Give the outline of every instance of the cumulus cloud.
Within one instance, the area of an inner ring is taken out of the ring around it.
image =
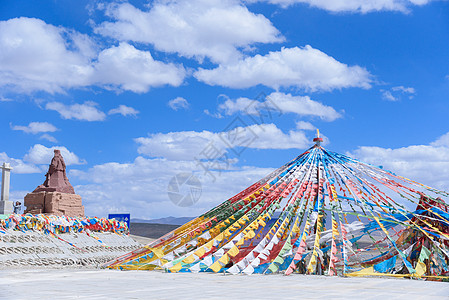
[[[214,69],[200,69],[193,74],[198,80],[214,86],[218,85],[233,88],[246,88],[259,85],[263,85],[277,89],[281,87],[295,87],[311,91],[329,91],[335,89],[347,88],[352,87],[371,88],[372,76],[366,69],[359,66],[349,66],[340,62],[324,53],[308,45],[302,48],[283,48],[279,51],[271,52],[264,56],[260,55],[245,58],[235,63],[229,64],[222,64],[218,67]]]
[[[273,170],[271,168],[245,167],[233,168],[225,172],[213,171],[207,173],[195,161],[172,161],[158,158],[152,159],[138,156],[133,162],[127,163],[111,162],[94,166],[86,171],[71,169],[69,176],[77,179],[77,181],[87,183],[75,186],[75,190],[82,196],[87,215],[105,216],[112,212],[130,212],[133,218],[149,219],[170,216],[180,217],[185,216],[196,216],[203,213],[239,192],[265,176]],[[182,172],[192,173],[199,178],[202,186],[202,191],[200,199],[195,205],[188,207],[179,207],[170,202],[167,192],[167,188],[172,177]]]
[[[2,164],[3,162],[10,163],[11,167],[13,168],[12,172],[15,173],[20,174],[24,174],[41,173],[41,171],[38,167],[33,164],[27,163],[20,159],[11,158],[4,152],[0,152],[0,163]]]
[[[413,145],[396,149],[377,147],[370,147],[366,146],[360,147],[349,154],[362,160],[375,165],[381,165],[386,169],[394,172],[397,174],[428,185],[437,188],[449,191],[449,132],[429,145]]]
[[[15,130],[22,131],[28,133],[34,134],[50,132],[54,132],[58,130],[55,126],[47,122],[31,122],[26,126],[16,125],[12,126],[12,129]]]
[[[87,84],[87,79],[93,71],[90,62],[95,54],[94,44],[88,36],[59,27],[48,24],[41,20],[32,18],[22,17],[0,22],[0,65],[0,86],[11,86],[21,91],[43,90],[51,93],[60,92],[67,88],[83,86]]]
[[[415,89],[412,87],[396,86],[389,89],[391,90],[386,90],[382,89],[380,90],[382,94],[382,98],[389,101],[399,101],[403,95],[409,97],[407,98],[412,99],[416,93]]]
[[[106,14],[114,21],[104,22],[95,27],[95,32],[107,36],[123,41],[132,41],[151,44],[158,50],[166,52],[176,53],[184,57],[202,59],[206,56],[215,62],[224,62],[237,59],[241,56],[239,49],[243,49],[256,43],[270,43],[283,41],[283,37],[267,18],[260,14],[255,14],[251,12],[237,0],[179,0],[177,1],[155,1],[148,11],[143,11],[127,3],[115,3],[106,6]]]
[[[133,46],[123,42],[118,46],[109,48],[102,51],[98,56],[98,60],[94,65],[95,72],[92,77],[92,82],[105,87],[122,89],[140,93],[147,92],[152,87],[156,87],[166,85],[178,86],[183,82],[186,72],[183,67],[170,63],[169,64],[154,60],[150,52],[138,50]]]
[[[139,111],[131,107],[124,105],[120,105],[117,108],[109,110],[108,114],[111,115],[116,114],[120,114],[123,116],[132,116],[136,117],[139,112]]]
[[[298,121],[297,123],[296,121],[296,128],[300,130],[314,130],[317,128],[314,125],[309,122],[302,121]]]
[[[22,17],[0,22],[0,86],[21,92],[44,91],[50,93],[63,93],[66,89],[84,87],[94,85],[109,89],[113,88],[138,92],[145,92],[151,87],[155,87],[167,84],[177,86],[181,84],[185,76],[185,71],[183,67],[154,60],[150,52],[139,50],[129,44],[124,43],[101,50],[99,46],[88,36],[75,31],[45,23],[39,19]]]
[[[321,119],[328,121],[333,121],[341,117],[341,114],[337,112],[334,108],[325,105],[313,100],[311,100],[309,96],[291,96],[293,95],[278,92],[274,92],[265,97],[262,97],[261,101],[244,98],[239,98],[234,100],[228,99],[223,103],[219,105],[218,109],[227,115],[231,115],[238,112],[242,113],[260,115],[264,110],[281,113],[293,113],[300,116],[305,116],[318,117]]]
[[[24,157],[23,160],[30,163],[37,164],[43,164],[45,165],[50,163],[54,155],[54,150],[56,149],[60,150],[66,164],[67,165],[77,165],[84,164],[87,162],[81,159],[74,153],[70,151],[64,146],[56,146],[49,148],[44,146],[40,144],[36,144],[30,148],[28,152]]]
[[[153,157],[163,157],[172,160],[188,160],[208,158],[213,159],[225,153],[233,153],[229,151],[242,151],[237,149],[249,148],[256,149],[303,149],[309,146],[310,142],[302,131],[290,131],[286,134],[274,124],[260,124],[262,125],[240,126],[233,126],[228,130],[222,132],[200,131],[202,132],[188,131],[150,134],[149,137],[139,137],[134,140],[139,144],[138,153]],[[219,155],[213,158],[212,155]],[[227,158],[231,158],[230,154]]]
[[[53,110],[58,112],[62,118],[67,119],[74,119],[84,121],[103,121],[106,117],[105,113],[97,109],[98,104],[94,102],[90,101],[86,101],[84,104],[80,104],[66,105],[62,103],[58,102],[48,102],[45,107],[48,110]]]
[[[431,146],[435,146],[436,147],[440,146],[447,147],[449,148],[449,132],[440,137],[435,141],[431,143]]]
[[[332,12],[341,12],[366,13],[380,11],[397,11],[407,13],[410,11],[410,7],[418,5],[418,6],[425,5],[433,0],[373,0],[369,1],[363,0],[334,0],[330,1],[326,0],[247,0],[246,2],[252,3],[253,2],[266,2],[279,5],[283,7],[287,7],[294,4],[300,3],[326,10]]]
[[[49,148],[44,146],[40,144],[36,144],[32,146],[24,156],[23,159],[13,158],[9,157],[6,152],[0,152],[0,164],[4,163],[2,162],[10,163],[13,169],[12,172],[19,174],[23,174],[42,173],[44,169],[46,172],[47,167],[50,163],[54,155],[54,150],[56,149],[60,150],[66,164],[67,165],[78,165],[87,163],[85,160],[81,159],[74,153],[70,151],[64,146],[57,146]]]
[[[48,134],[44,134],[39,138],[42,139],[43,139],[53,143],[57,143],[58,142],[56,138]]]
[[[178,97],[174,99],[173,99],[168,102],[168,106],[172,109],[176,111],[180,109],[188,109],[190,106],[189,102],[185,99],[182,97]]]

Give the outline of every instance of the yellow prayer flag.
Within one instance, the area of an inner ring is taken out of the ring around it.
[[[235,257],[239,252],[239,248],[238,250],[237,246],[235,246],[231,248],[228,252],[229,255],[233,257]]]
[[[251,230],[245,235],[245,239],[251,239],[255,236],[255,232],[252,230]]]
[[[161,248],[153,248],[152,251],[158,258],[160,258],[164,256],[164,254]]]
[[[179,263],[174,266],[168,269],[172,272],[175,273],[179,271],[182,267],[182,265],[180,261]]]
[[[215,237],[215,240],[219,241],[219,242],[223,240],[224,236],[223,232],[222,234],[221,232],[219,235]]]
[[[243,238],[241,239],[234,245],[239,246],[243,244],[244,244],[244,242],[245,238]]]
[[[300,227],[298,227],[296,223],[295,223],[292,229],[293,232],[297,234],[301,233],[300,232]]]
[[[213,246],[214,240],[213,240],[209,241],[209,242],[205,244],[203,248],[207,248],[207,251],[211,251],[210,250]]]
[[[312,256],[307,268],[307,269],[310,274],[313,273],[314,273],[316,264],[316,255],[314,254],[316,254],[315,252]]]
[[[332,231],[333,236],[338,236],[339,234],[338,230],[333,228]]]
[[[374,272],[374,267],[368,267],[370,268],[366,268],[359,271],[353,272],[346,275],[350,276],[367,276],[375,274],[380,274]]]
[[[229,258],[228,254],[225,254],[225,255],[221,257],[218,261],[224,264],[225,265],[229,262]]]
[[[189,264],[194,262],[195,261],[195,257],[192,255],[189,256],[182,261],[183,262]]]
[[[209,267],[212,270],[216,273],[220,271],[222,267],[219,262],[220,261],[217,261]]]
[[[421,276],[419,277],[423,276],[426,272],[426,265],[422,262],[419,260],[415,268],[416,272],[416,275]]]
[[[206,249],[205,251],[204,247],[199,248],[196,252],[193,253],[197,256],[200,257],[201,257],[206,253]]]

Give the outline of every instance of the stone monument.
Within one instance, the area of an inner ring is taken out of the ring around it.
[[[70,217],[79,216],[84,216],[84,207],[82,204],[81,196],[76,194],[66,175],[66,166],[63,158],[59,150],[54,150],[54,156],[52,160],[47,173],[45,182],[37,187],[33,192],[26,195],[24,199],[24,203],[26,207],[25,213],[37,214],[42,213],[58,215],[65,215]]]
[[[0,214],[12,214],[13,212],[13,202],[9,200],[10,175],[10,171],[12,170],[9,163],[3,163],[2,168],[1,166],[2,172],[2,183],[1,188],[0,209]]]

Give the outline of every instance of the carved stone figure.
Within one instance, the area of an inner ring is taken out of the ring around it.
[[[46,179],[44,183],[36,188],[33,192],[39,192],[43,191],[50,192],[60,192],[64,193],[75,194],[73,186],[70,183],[66,175],[66,166],[63,158],[59,150],[54,150],[54,156],[49,167],[49,169],[46,175]]]
[[[81,196],[76,195],[73,187],[68,180],[66,173],[66,166],[63,158],[59,150],[54,150],[54,156],[51,162],[47,173],[45,182],[37,187],[33,192],[26,195],[25,198],[26,213],[38,214],[40,213],[60,215],[64,215],[72,217],[77,216],[84,216],[84,207],[82,204]]]

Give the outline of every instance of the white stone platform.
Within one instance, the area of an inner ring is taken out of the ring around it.
[[[54,236],[45,234],[37,231],[30,231],[24,232],[12,230],[7,230],[6,234],[0,233],[0,271],[7,268],[22,267],[88,267],[95,268],[108,261],[141,247],[141,244],[134,240],[130,237],[109,232],[102,233],[96,232],[92,232],[90,236],[85,233],[72,233],[58,234],[59,239]]]
[[[0,271],[0,299],[158,299],[314,299],[433,299],[449,299],[449,282],[432,282],[404,279],[364,278],[350,278],[298,275],[294,274],[290,276],[274,275],[237,275],[237,276],[217,274],[168,273],[144,271],[95,270],[65,269],[46,269],[30,270],[11,269]]]

